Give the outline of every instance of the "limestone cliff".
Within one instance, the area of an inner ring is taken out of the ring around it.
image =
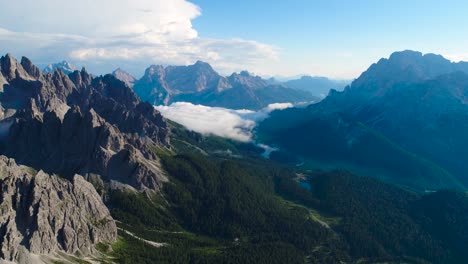
[[[50,255],[60,252],[75,254],[88,255],[95,252],[95,245],[100,242],[109,243],[115,241],[117,234],[116,225],[109,212],[92,185],[79,175],[75,175],[71,181],[53,175],[49,175],[41,171],[37,172],[31,168],[17,165],[13,160],[0,155],[0,239],[1,243],[0,259],[22,263],[28,263],[32,262],[30,253],[37,255]]]

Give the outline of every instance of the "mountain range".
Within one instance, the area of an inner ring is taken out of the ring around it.
[[[270,84],[265,80],[258,76],[254,76],[245,71],[238,73],[234,73],[228,77],[220,76],[209,64],[199,61],[194,64],[187,66],[152,66],[147,69],[143,77],[134,83],[133,88],[135,92],[142,100],[147,101],[155,105],[167,105],[173,102],[183,101],[195,104],[201,104],[209,106],[222,107],[234,109],[251,109],[255,110],[263,108],[272,103],[281,103],[285,102],[294,103],[304,103],[317,101],[319,99],[308,92],[291,88],[281,84]]]
[[[335,80],[324,77],[316,77],[304,75],[298,79],[289,80],[283,83],[289,87],[300,90],[308,91],[321,98],[326,97],[331,90],[336,90],[340,91],[344,89],[351,81],[347,80]]]
[[[112,74],[118,79],[124,82],[135,91],[141,99],[155,105],[165,105],[181,101],[210,106],[238,109],[246,109],[257,110],[263,108],[272,103],[282,103],[305,104],[316,102],[325,97],[331,89],[341,90],[350,82],[345,80],[334,80],[322,77],[303,76],[299,79],[295,79],[282,82],[272,79],[264,79],[244,71],[225,77],[220,75],[207,63],[199,61],[192,65],[186,66],[169,66],[153,65],[146,69],[142,78],[138,79],[122,69],[118,68]],[[66,74],[73,72],[76,68],[68,62],[64,61],[59,63],[49,65],[42,71],[49,73],[59,69]]]
[[[433,189],[468,186],[468,179],[465,168],[467,154],[468,110],[467,104],[468,86],[468,62],[453,63],[438,55],[409,51],[395,52],[387,59],[382,59],[374,64],[342,92],[332,91],[329,96],[319,103],[310,106],[305,109],[294,109],[276,113],[259,128],[260,133],[267,143],[274,142],[285,151],[289,150],[311,161],[327,159],[327,163],[332,167],[339,164],[354,168],[358,171],[363,168],[377,167],[373,171],[380,170],[388,181],[414,188],[419,185],[419,189]],[[403,151],[415,160],[409,165],[398,159]],[[298,142],[294,142],[298,137],[291,136],[291,131],[308,137]],[[398,168],[405,168],[407,173],[397,172]],[[375,141],[369,143],[370,135],[374,135]],[[329,155],[322,155],[322,151],[329,152]],[[406,169],[413,167],[413,171]]]
[[[365,83],[367,72],[342,92],[332,92],[323,102],[301,109],[292,109],[276,112],[259,127],[259,138],[282,148],[267,159],[261,156],[264,150],[253,144],[201,135],[165,118],[148,102],[141,100],[130,86],[140,83],[120,71],[94,78],[84,69],[66,74],[59,68],[52,73],[44,73],[25,57],[18,61],[9,54],[0,58],[0,206],[0,262],[34,263],[382,263],[464,263],[468,258],[468,198],[460,176],[434,158],[418,153],[388,131],[403,124],[416,131],[410,124],[429,124],[427,140],[440,150],[438,132],[463,120],[464,74],[458,64],[448,63],[458,70],[439,73],[423,59],[421,64],[415,63],[423,55],[404,51],[395,57],[406,57],[407,67],[395,62],[403,71],[420,72],[428,68],[435,75],[425,74],[391,85],[377,78],[388,70],[378,68],[376,79]],[[244,90],[264,90],[264,80],[244,72],[226,78],[204,72],[210,65],[198,63],[192,67],[150,67],[148,76],[169,87],[169,91],[204,93],[207,87],[225,87],[219,83],[236,84]],[[409,101],[418,102],[426,97],[438,105],[434,109],[423,103],[419,112],[408,108]],[[371,118],[372,111],[364,106],[373,102],[385,108],[376,112],[381,119]],[[352,165],[341,167],[350,171],[322,169],[338,163]],[[412,118],[407,121],[397,112],[404,110]],[[449,139],[463,141],[457,131]],[[391,106],[378,101],[388,96]],[[456,108],[458,115],[437,115],[433,113],[453,114]],[[415,122],[420,118],[427,118],[427,122]],[[386,84],[389,90],[381,93]]]
[[[3,211],[1,224],[2,258],[27,263],[37,254],[46,254],[56,258],[59,252],[70,254],[93,254],[97,252],[95,246],[100,242],[113,242],[116,238],[115,223],[94,186],[121,189],[157,191],[167,179],[151,148],[155,146],[168,146],[170,133],[167,122],[151,105],[144,103],[122,82],[109,75],[92,79],[85,69],[67,74],[59,70],[49,73],[43,73],[24,56],[19,63],[12,55],[8,54],[0,58],[0,80],[2,88],[0,96],[2,133],[0,137],[0,152],[16,161],[4,159],[2,171],[2,186],[5,205],[11,204],[11,210]],[[12,251],[20,245],[24,250]],[[16,167],[16,162],[27,167]],[[66,204],[57,203],[62,199]],[[48,176],[55,174],[61,177]]]

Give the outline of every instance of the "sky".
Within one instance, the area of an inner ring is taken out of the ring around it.
[[[388,57],[392,52],[409,49],[423,52],[440,54],[453,61],[468,60],[468,15],[468,1],[452,1],[418,0],[406,1],[398,0],[386,1],[364,0],[345,1],[331,0],[294,0],[284,1],[250,0],[223,1],[203,0],[80,0],[78,5],[74,1],[51,0],[0,0],[0,53],[11,53],[17,57],[27,56],[35,63],[41,65],[66,60],[79,67],[86,66],[88,70],[96,74],[108,73],[119,67],[139,77],[143,74],[145,68],[152,64],[175,65],[188,65],[200,60],[210,63],[220,74],[227,75],[235,71],[246,70],[262,76],[295,76],[304,74],[342,79],[353,79],[381,57]]]

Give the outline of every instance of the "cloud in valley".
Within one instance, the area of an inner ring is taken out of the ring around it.
[[[65,59],[88,66],[100,73],[105,73],[124,65],[134,72],[143,72],[143,69],[151,64],[164,64],[185,65],[201,60],[211,63],[214,67],[222,71],[232,72],[277,59],[277,50],[273,46],[250,40],[204,38],[199,36],[197,31],[192,25],[192,20],[200,16],[202,11],[198,6],[185,0],[98,0],[84,0],[79,3],[55,0],[22,0],[12,1],[0,0],[1,9],[0,24],[0,48],[5,52],[12,52],[17,56],[25,55],[31,57],[35,63],[49,63]]]
[[[254,128],[258,122],[268,117],[269,113],[275,110],[285,109],[294,106],[289,103],[283,103],[271,104],[267,107],[259,111],[243,110],[235,110],[217,107],[211,107],[183,102],[178,102],[167,106],[156,106],[156,109],[160,111],[162,115],[169,119],[179,123],[191,130],[204,134],[211,134],[244,142],[248,142],[252,141],[253,133]]]

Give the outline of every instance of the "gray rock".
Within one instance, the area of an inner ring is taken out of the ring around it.
[[[82,113],[79,107],[74,106],[65,115],[62,122],[55,112],[47,112],[41,117],[30,112],[24,111],[18,114],[10,130],[7,140],[8,144],[4,149],[4,153],[10,157],[14,157],[20,162],[36,168],[40,168],[51,173],[57,173],[66,177],[71,177],[76,173],[82,174],[93,173],[100,175],[107,181],[113,180],[130,185],[139,190],[148,189],[157,190],[167,179],[162,171],[161,166],[143,141],[137,136],[121,133],[117,127],[108,123],[92,109]]]
[[[158,111],[148,103],[142,103],[129,87],[111,75],[93,78],[85,70],[75,71],[67,75],[61,71],[44,74],[25,57],[19,64],[10,54],[0,58],[0,82],[4,83],[0,101],[0,153],[16,159],[20,163],[51,173],[55,173],[69,178],[76,174],[96,173],[106,181],[116,180],[140,190],[146,189],[157,190],[166,179],[160,168],[160,164],[149,146],[169,147],[170,130],[166,121]]]
[[[13,160],[0,155],[0,185],[1,191],[0,198],[0,239],[1,243],[0,258],[9,261],[27,262],[24,250],[33,254],[48,255],[61,251],[71,254],[79,253],[83,255],[88,255],[94,253],[96,243],[110,243],[115,241],[117,236],[117,229],[115,223],[106,207],[92,185],[79,175],[74,175],[71,181],[53,175],[49,175],[41,171],[37,172],[30,168],[17,165]]]
[[[131,88],[133,87],[136,80],[137,79],[127,72],[119,68],[112,73],[112,74],[114,77],[124,82],[127,86]]]

